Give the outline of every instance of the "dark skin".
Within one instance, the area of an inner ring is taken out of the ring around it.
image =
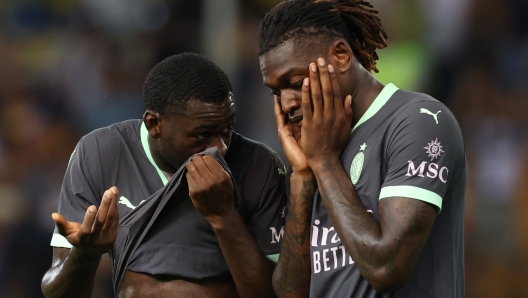
[[[274,297],[271,281],[274,263],[265,257],[247,231],[241,218],[234,206],[234,189],[229,176],[212,156],[196,156],[186,165],[190,197],[194,206],[210,223],[217,236],[220,246],[231,272],[232,277],[220,277],[199,281],[163,276],[154,276],[128,271],[125,274],[121,287],[120,296],[127,297]],[[234,101],[230,98],[220,103],[207,103],[196,100],[190,100],[184,113],[166,113],[166,117],[154,111],[147,110],[144,115],[144,121],[149,133],[149,143],[151,152],[156,163],[163,172],[173,174],[189,156],[215,146],[225,155],[231,140],[231,134],[235,116]],[[93,278],[102,254],[112,247],[117,235],[117,213],[102,225],[111,227],[108,231],[99,233],[99,237],[92,237],[93,241],[87,241],[81,250],[75,241],[70,241],[74,234],[80,231],[66,230],[70,226],[79,228],[82,224],[66,222],[62,216],[55,213],[53,217],[59,227],[60,233],[66,237],[74,247],[70,250],[65,248],[54,248],[53,265],[44,278],[42,287],[46,297],[90,297],[93,284]],[[117,210],[117,188],[110,196],[108,210]],[[96,206],[91,206],[87,212],[87,216],[92,214]],[[103,200],[98,212],[101,213],[107,201]]]
[[[361,202],[339,159],[350,135],[351,127],[357,123],[382,89],[383,85],[358,63],[346,40],[338,39],[329,46],[326,52],[299,55],[292,40],[260,57],[260,64],[265,84],[275,93],[275,109],[280,139],[294,173],[299,172],[304,179],[291,179],[292,189],[300,189],[311,183],[320,191],[323,203],[340,239],[363,276],[377,292],[393,292],[405,284],[411,273],[428,236],[437,212],[432,205],[416,199],[397,197],[381,199],[379,205],[379,220],[374,219]],[[274,273],[274,287],[279,297],[306,297],[310,278],[309,245],[301,245],[297,243],[284,241],[281,247],[281,255]],[[306,229],[285,227],[284,239],[306,237],[305,231],[312,224],[309,219],[304,221]],[[285,276],[304,272],[302,281],[292,282]],[[282,261],[282,252],[286,250],[294,256]],[[297,210],[301,214],[311,210],[307,203],[305,210]],[[298,81],[304,82],[300,86],[293,83]]]

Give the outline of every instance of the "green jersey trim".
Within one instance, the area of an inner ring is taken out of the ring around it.
[[[150,149],[148,141],[148,131],[145,126],[144,122],[142,122],[140,130],[142,146],[148,159],[157,171],[163,183],[164,186],[168,183],[168,179],[167,178],[161,170],[156,164],[153,159]]]
[[[71,248],[73,247],[65,237],[59,234],[54,233],[51,241],[50,246],[54,247]]]
[[[383,89],[370,106],[365,113],[353,128],[352,132],[363,123],[375,115],[386,103],[390,98],[399,88],[393,84],[389,82]]]
[[[275,254],[271,255],[266,255],[267,258],[276,263],[278,262],[279,254]]]
[[[442,197],[435,193],[431,191],[413,186],[409,186],[404,185],[400,186],[392,186],[382,187],[379,198],[380,200],[384,198],[393,197],[406,197],[423,201],[427,202],[434,205],[438,207],[437,214],[440,213],[442,206]]]

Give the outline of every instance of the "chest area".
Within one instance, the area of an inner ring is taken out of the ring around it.
[[[367,134],[366,133],[353,135],[340,159],[346,174],[366,210],[370,213],[377,219],[378,215],[380,190],[387,173],[384,138],[382,134]],[[323,246],[332,243],[338,243],[339,241],[325,208],[319,190],[315,195],[312,218],[313,231],[312,238],[312,246],[316,245]],[[320,229],[320,233],[315,231]]]
[[[117,205],[120,218],[127,214],[151,198],[153,194],[154,194],[164,186],[159,176],[153,176],[147,179],[138,175],[138,176],[133,179],[129,179],[125,181],[118,180],[115,184],[118,189]]]
[[[344,170],[363,204],[369,212],[373,213],[377,219],[379,195],[384,179],[387,173],[387,170],[384,138],[382,133],[370,133],[368,134],[362,133],[354,135],[348,144],[341,158],[341,162]]]

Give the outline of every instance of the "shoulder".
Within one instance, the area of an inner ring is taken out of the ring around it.
[[[463,144],[462,132],[458,123],[455,117],[449,108],[442,103],[430,96],[422,93],[399,90],[395,93],[394,99],[397,103],[394,107],[392,119],[388,125],[387,138],[399,137],[416,137],[420,135],[429,135],[430,137],[443,136],[456,140]]]
[[[97,129],[87,134],[81,138],[79,145],[83,150],[93,152],[111,152],[117,148],[123,143],[127,143],[131,141],[139,141],[139,128],[141,124],[141,120],[129,120],[117,123],[116,123],[109,126]]]
[[[387,157],[400,156],[405,159],[401,162],[407,162],[414,157],[426,154],[423,159],[432,158],[436,158],[442,155],[444,151],[449,153],[454,159],[460,161],[464,159],[465,154],[463,137],[459,124],[451,111],[442,103],[428,95],[421,93],[399,90],[396,99],[402,102],[396,110],[395,108],[393,119],[388,127],[385,144],[388,152]],[[429,150],[439,150],[435,154],[429,152]]]
[[[401,104],[395,112],[395,122],[407,119],[419,123],[432,123],[436,125],[443,123],[455,124],[458,128],[458,124],[453,114],[449,108],[442,103],[431,96],[423,93],[407,91],[399,89],[395,95],[395,99],[402,102]]]

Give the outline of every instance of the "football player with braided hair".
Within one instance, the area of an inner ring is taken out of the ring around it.
[[[463,231],[466,166],[463,139],[458,123],[447,107],[428,95],[401,90],[393,84],[383,84],[372,75],[372,71],[378,72],[376,51],[387,46],[387,37],[377,10],[367,0],[292,0],[282,2],[270,11],[262,21],[259,34],[259,61],[264,84],[274,93],[275,113],[280,141],[291,166],[288,211],[279,258],[273,277],[274,291],[281,297],[464,297],[464,260]]]

